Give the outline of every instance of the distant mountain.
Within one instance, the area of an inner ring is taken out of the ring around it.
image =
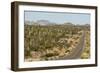
[[[81,25],[79,24],[74,24],[70,22],[63,23],[61,24],[62,23],[56,24],[58,23],[51,22],[48,20],[39,20],[35,21],[25,21],[25,24],[28,25],[50,25],[48,26],[57,25],[63,25],[67,26],[65,25],[70,26],[91,26],[88,24]]]
[[[31,21],[25,21],[25,25],[39,25],[37,22]]]
[[[41,25],[48,25],[52,23],[47,20],[39,20],[35,23],[37,23]]]
[[[90,26],[90,24],[75,24],[77,25],[81,25]]]
[[[90,26],[90,24],[85,24],[85,26]]]
[[[25,25],[31,25],[31,22],[29,21],[25,21]]]
[[[40,25],[51,25],[49,26],[53,25],[56,25],[56,23],[48,21],[49,20],[38,20],[36,23]]]
[[[66,23],[62,24],[65,25],[71,26],[76,25],[69,22]]]

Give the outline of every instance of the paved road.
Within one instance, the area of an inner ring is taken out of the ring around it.
[[[72,52],[68,55],[63,57],[61,57],[57,60],[59,60],[72,59],[76,59],[80,58],[81,54],[83,51],[85,43],[85,33],[84,31],[81,38],[80,39],[80,43],[75,47],[77,48],[73,48]]]

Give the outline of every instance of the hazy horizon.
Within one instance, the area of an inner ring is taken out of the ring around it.
[[[53,23],[61,24],[71,22],[69,23],[82,25],[85,24],[90,24],[90,14],[84,13],[85,14],[81,13],[74,13],[60,12],[48,12],[44,11],[46,12],[40,11],[25,11],[24,14],[25,15],[24,18],[25,21],[36,22],[39,20],[46,20]]]

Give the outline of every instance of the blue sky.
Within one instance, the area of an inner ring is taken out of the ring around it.
[[[81,24],[79,25],[86,24],[90,24],[90,14],[86,14],[85,12],[85,14],[81,13],[74,13],[60,12],[48,12],[34,11],[25,11],[25,21],[35,21],[36,22],[38,20],[50,20],[48,21],[60,24],[63,23],[70,22],[74,24]]]

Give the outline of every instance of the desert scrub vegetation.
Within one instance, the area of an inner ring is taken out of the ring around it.
[[[43,60],[55,60],[59,58],[60,57],[66,56],[66,55],[70,54],[72,50],[76,47],[80,40],[79,40],[82,35],[82,32],[86,29],[88,28],[79,26],[71,25],[33,25],[35,24],[31,25],[25,24],[24,27],[24,49],[25,47],[24,51],[25,61],[33,61],[37,60],[35,61],[40,60],[38,61]],[[85,42],[89,44],[89,41],[91,41],[87,38],[86,38],[87,42]],[[86,58],[82,56],[85,54],[84,53],[83,53],[81,57],[82,58]],[[88,49],[84,50],[85,52],[89,52],[86,50]],[[88,37],[89,37],[89,35],[85,36]],[[86,46],[89,47],[89,46],[90,45]]]
[[[83,52],[81,56],[82,59],[86,59],[90,58],[90,30],[86,31],[85,32],[86,35],[85,40],[85,44]]]

